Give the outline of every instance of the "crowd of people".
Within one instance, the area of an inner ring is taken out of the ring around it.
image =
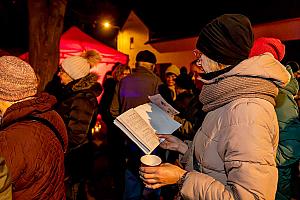
[[[220,199],[300,199],[299,189],[300,181],[300,124],[299,111],[300,97],[299,93],[300,71],[298,63],[294,61],[282,63],[285,53],[285,46],[278,38],[262,37],[255,40],[250,20],[246,16],[239,14],[224,14],[214,19],[202,28],[193,52],[195,56],[188,69],[184,66],[171,65],[160,75],[155,70],[157,59],[154,53],[148,50],[142,50],[137,53],[134,68],[117,62],[105,76],[103,82],[99,84],[97,75],[91,72],[92,68],[101,62],[101,54],[94,50],[87,50],[76,56],[71,56],[62,60],[54,77],[43,92],[38,92],[38,78],[32,67],[26,62],[15,56],[0,56],[0,199],[52,199],[56,200],[119,199],[129,200]],[[171,135],[156,134],[164,141],[151,153],[160,157],[163,163],[155,167],[141,166],[140,159],[145,153],[113,124],[116,117],[130,109],[149,102],[148,96],[159,94],[180,113],[171,117],[182,125]],[[96,98],[102,93],[100,103]]]

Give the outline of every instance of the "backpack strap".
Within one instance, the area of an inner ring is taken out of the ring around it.
[[[59,132],[54,125],[47,120],[47,119],[31,115],[29,115],[24,117],[13,121],[13,122],[8,124],[4,127],[1,128],[6,128],[13,124],[17,122],[26,121],[36,121],[41,123],[46,126],[54,133],[56,137],[59,141],[61,145],[63,151],[65,154],[64,148],[65,144],[63,139]]]

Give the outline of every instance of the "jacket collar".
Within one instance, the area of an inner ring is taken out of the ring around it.
[[[201,79],[204,83],[208,84],[216,82],[221,79],[232,76],[240,76],[257,77],[270,80],[278,86],[281,87],[285,87],[288,83],[290,80],[290,75],[286,69],[284,65],[283,65],[278,61],[269,53],[266,53],[261,55],[252,57],[243,61],[228,71],[210,80],[207,80]]]
[[[9,107],[4,114],[2,121],[3,126],[4,125],[9,122],[16,119],[21,118],[28,115],[33,114],[41,113],[52,109],[53,105],[56,103],[56,99],[54,96],[50,95],[47,93],[42,93],[38,95],[31,99],[18,102]]]

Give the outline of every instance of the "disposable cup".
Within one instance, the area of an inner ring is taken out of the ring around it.
[[[142,165],[149,166],[156,166],[160,165],[162,161],[161,158],[155,155],[145,155],[141,157],[140,160],[142,164]]]

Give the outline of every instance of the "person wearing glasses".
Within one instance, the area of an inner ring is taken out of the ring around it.
[[[98,77],[94,74],[90,73],[90,69],[98,64],[101,60],[101,55],[95,50],[88,50],[77,56],[71,56],[63,60],[59,68],[58,76],[63,87],[62,93],[61,93],[55,109],[60,114],[64,121],[67,128],[69,144],[65,160],[66,175],[67,183],[67,198],[73,199],[70,197],[76,195],[77,191],[72,189],[72,187],[76,189],[80,181],[82,181],[90,170],[88,165],[91,161],[91,155],[89,141],[91,138],[91,131],[96,123],[98,112],[98,103],[97,96],[101,95],[102,89],[101,84],[97,82]]]
[[[193,81],[195,85],[194,92],[198,94],[198,96],[202,88],[203,84],[203,82],[198,78],[201,78],[201,75],[204,74],[204,71],[201,65],[201,63],[199,63],[198,59],[193,60],[190,64],[190,71],[189,75],[191,76]]]
[[[130,109],[142,104],[149,102],[148,96],[151,96],[159,93],[159,87],[162,83],[160,78],[154,73],[155,64],[157,63],[157,59],[154,53],[148,50],[142,50],[137,53],[135,60],[135,69],[133,73],[120,80],[116,86],[110,110],[111,116],[115,118]],[[160,198],[160,189],[156,190],[145,188],[139,177],[140,157],[144,155],[144,154],[138,146],[129,139],[125,137],[123,141],[125,151],[125,167],[124,171],[125,175],[124,182],[124,192],[123,197],[118,197],[121,199],[148,199],[155,200]],[[152,153],[160,154],[159,149],[157,149]]]
[[[140,176],[147,188],[158,188],[171,184],[177,184],[179,189],[179,195],[184,199],[274,199],[277,186],[277,170],[275,161],[279,132],[277,117],[274,109],[275,99],[278,93],[278,87],[285,87],[290,79],[290,75],[282,64],[272,57],[264,55],[248,58],[250,50],[252,47],[254,38],[250,20],[242,14],[224,14],[214,19],[201,29],[196,45],[197,57],[205,73],[200,78],[204,83],[199,98],[203,105],[203,110],[208,112],[192,143],[188,145],[172,135],[158,135],[165,140],[160,144],[162,148],[178,151],[182,156],[181,161],[185,169],[168,163],[164,163],[156,167],[140,167]]]

